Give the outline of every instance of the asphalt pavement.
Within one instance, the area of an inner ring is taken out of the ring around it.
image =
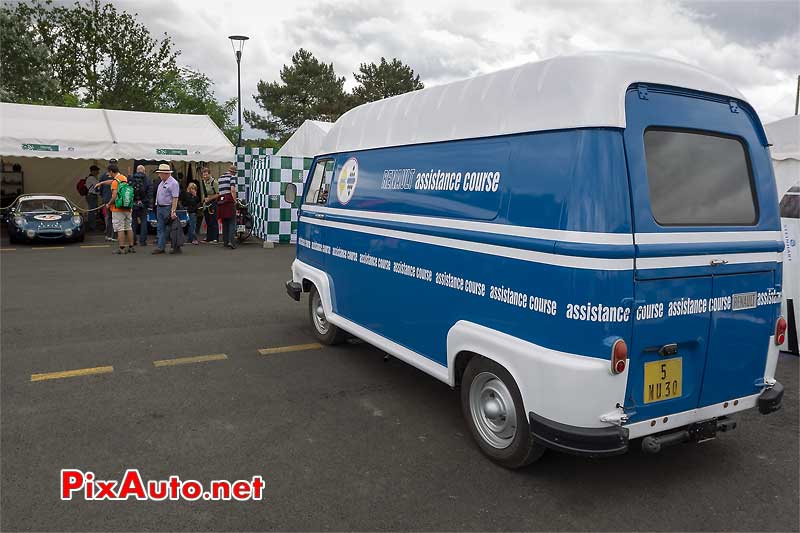
[[[614,458],[588,459],[549,452],[527,469],[509,472],[485,460],[471,439],[461,416],[458,395],[447,386],[363,343],[317,348],[307,323],[307,300],[296,304],[283,291],[295,250],[287,246],[264,250],[255,242],[233,251],[214,246],[188,247],[182,256],[150,256],[151,246],[134,255],[114,256],[101,240],[55,248],[3,244],[0,259],[2,313],[0,319],[0,527],[3,531],[410,530],[515,530],[798,531],[798,358],[782,354],[776,376],[787,386],[783,411],[764,417],[751,410],[738,416],[739,428],[708,443],[677,446],[653,457],[635,450]],[[59,500],[59,472],[63,467],[92,471],[100,479],[119,479],[127,468],[138,468],[145,479],[247,479],[260,474],[267,481],[263,501],[88,502]],[[82,369],[106,369],[74,377],[54,373]],[[180,364],[153,362],[212,355]]]

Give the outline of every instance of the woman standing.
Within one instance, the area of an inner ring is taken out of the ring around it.
[[[217,219],[217,202],[219,198],[219,189],[216,180],[212,177],[208,167],[203,167],[201,174],[202,179],[200,185],[202,195],[201,199],[204,209],[204,215],[207,228],[204,243],[217,244],[219,231]]]
[[[237,248],[234,240],[236,225],[236,186],[235,181],[236,171],[236,167],[231,165],[227,173],[219,177],[218,182],[219,191],[218,212],[223,228],[223,241],[226,247],[233,249]]]

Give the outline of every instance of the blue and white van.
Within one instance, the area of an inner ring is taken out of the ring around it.
[[[300,208],[297,255],[286,290],[297,300],[309,292],[309,318],[319,340],[332,345],[354,335],[460,390],[464,417],[481,450],[494,461],[511,468],[531,463],[547,448],[589,456],[621,454],[638,438],[647,452],[680,442],[705,440],[736,426],[730,415],[757,406],[765,414],[779,409],[784,388],[773,378],[786,321],[780,317],[782,249],[776,188],[764,131],[755,112],[736,89],[715,76],[681,63],[636,54],[594,53],[552,59],[366,104],[348,112],[334,124],[310,170]],[[294,201],[296,190],[290,185],[285,200]]]

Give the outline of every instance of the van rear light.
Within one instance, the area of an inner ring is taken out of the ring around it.
[[[627,365],[627,359],[628,351],[626,343],[623,339],[619,339],[614,342],[612,347],[611,368],[612,374],[619,374],[623,372]]]
[[[787,328],[787,322],[783,316],[778,318],[776,323],[775,336],[775,345],[782,345],[785,340],[785,335]]]

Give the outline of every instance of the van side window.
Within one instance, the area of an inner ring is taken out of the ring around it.
[[[327,203],[329,189],[331,184],[334,165],[334,160],[323,160],[317,162],[315,168],[309,187],[308,193],[306,197],[305,204],[319,204],[323,205]]]
[[[644,140],[651,209],[655,220],[662,225],[752,225],[757,222],[758,212],[750,164],[743,142],[737,138],[719,134],[669,129],[648,128],[644,134]]]

